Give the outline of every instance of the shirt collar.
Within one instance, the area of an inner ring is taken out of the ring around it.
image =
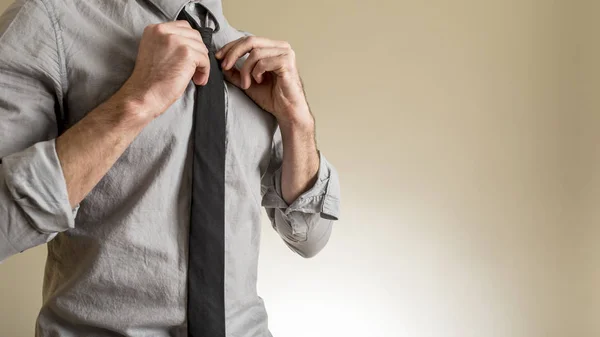
[[[191,2],[198,3],[205,7],[212,15],[216,21],[216,27],[215,31],[219,30],[226,25],[226,21],[223,13],[221,0],[197,0],[193,1],[185,0],[148,0],[152,3],[165,15],[172,21],[175,20],[180,12],[184,7],[186,5]]]

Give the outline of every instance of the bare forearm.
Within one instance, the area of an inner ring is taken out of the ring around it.
[[[319,165],[319,158],[315,141],[314,122],[312,116],[304,121],[298,121],[286,123],[280,123],[280,127],[282,136],[283,150],[282,175],[282,193],[286,202],[290,204],[295,200],[303,193],[313,186],[317,177]]]
[[[141,104],[136,103],[121,93],[118,93],[89,113],[81,120],[56,139],[56,150],[65,177],[70,203],[72,207],[80,203],[108,171],[149,121],[147,118],[142,118]]]
[[[145,28],[141,39],[134,69],[131,75],[120,90],[108,100],[88,114],[79,122],[56,139],[56,149],[65,178],[71,207],[79,204],[109,170],[141,131],[150,121],[166,111],[170,105],[180,98],[192,79],[197,86],[206,84],[210,70],[208,51],[199,32],[191,27],[189,22],[178,20],[164,23],[149,25]]]

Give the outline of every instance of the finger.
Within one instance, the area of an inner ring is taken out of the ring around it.
[[[210,65],[205,65],[207,66],[201,66],[197,67],[195,72],[193,76],[192,75],[192,80],[196,85],[203,86],[207,84],[210,76]]]
[[[207,84],[210,77],[210,73],[205,71],[204,69],[201,70],[197,69],[192,78],[192,82],[193,81],[195,85],[201,86],[205,86]]]
[[[196,68],[194,73],[192,79],[196,85],[205,85],[207,84],[210,72],[210,61],[208,55],[208,51],[206,47],[203,43],[196,40],[192,39],[186,37],[178,36],[178,43],[180,43],[180,46],[184,48],[186,54],[183,54],[191,60]]]
[[[155,35],[167,35],[171,34],[175,31],[182,29],[192,29],[187,21],[175,21],[171,22],[156,24],[151,24],[145,27],[144,34],[148,34],[149,33]]]
[[[172,40],[167,40],[167,48],[187,47],[191,48],[208,56],[208,49],[202,40],[197,39],[192,37],[183,36],[176,34],[169,34],[166,38]]]
[[[227,70],[223,72],[224,74],[225,79],[230,82],[236,86],[241,88],[241,77],[240,73],[237,69],[233,69]]]
[[[175,21],[163,23],[163,25],[173,26],[180,27],[187,27],[191,28],[191,26],[189,22],[185,20],[175,20]]]
[[[208,50],[202,41],[197,39],[179,35],[177,34],[169,34],[164,37],[167,39],[165,47],[174,52],[173,56],[179,58],[183,59],[193,64],[196,68],[192,78],[195,83],[199,85],[205,85],[208,80],[208,75],[210,71],[210,63],[208,55]]]
[[[208,48],[207,48],[202,40],[198,40],[194,38],[190,38],[188,37],[175,34],[172,34],[172,38],[173,36],[177,41],[175,42],[176,44],[189,47],[197,51],[206,55],[208,55]]]
[[[262,78],[266,72],[271,72],[280,73],[289,67],[289,60],[287,55],[280,55],[261,59],[252,70],[252,77],[256,78],[258,83],[262,82]]]
[[[270,47],[283,48],[289,48],[289,44],[286,42],[267,39],[265,38],[251,36],[243,39],[229,49],[227,53],[223,57],[223,61],[222,65],[223,69],[230,69],[235,63],[238,59],[255,48],[266,48]]]
[[[231,48],[235,45],[240,44],[238,43],[242,42],[251,37],[252,36],[245,36],[243,37],[232,41],[223,46],[215,55],[217,59],[221,59],[222,56],[226,55]],[[274,42],[279,42],[283,45],[286,43],[282,41],[276,41]],[[257,37],[253,37],[251,38],[255,38]]]
[[[252,82],[252,77],[251,73],[254,68],[258,62],[262,59],[277,56],[284,55],[287,53],[287,49],[279,48],[261,48],[257,49],[253,49],[250,53],[249,56],[244,63],[240,72],[242,80],[242,89],[248,89]],[[259,78],[254,77],[258,84],[262,81],[262,78],[259,82]]]
[[[181,36],[197,40],[203,43],[204,44],[202,37],[199,31],[192,28],[180,27],[172,27],[174,28],[170,29],[169,34],[172,34]]]
[[[178,21],[174,21],[156,24],[152,24],[147,27],[149,28],[153,28],[166,33],[177,27],[182,28],[191,28],[190,23],[184,20],[176,20]]]
[[[226,55],[229,50],[235,45],[241,42],[245,37],[239,39],[231,41],[221,48],[215,55],[217,59],[221,59],[224,55]]]
[[[287,42],[272,40],[264,38],[251,36],[240,39],[226,48],[221,56],[223,58],[222,67],[225,69],[229,69],[234,66],[238,59],[255,48],[289,48],[289,44]]]
[[[207,54],[203,53],[196,54],[196,70],[192,78],[193,82],[197,85],[205,85],[208,83],[210,72],[210,61]]]

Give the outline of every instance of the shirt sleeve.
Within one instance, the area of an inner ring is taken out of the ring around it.
[[[319,152],[320,163],[316,181],[314,185],[288,206],[282,195],[281,180],[281,166],[283,149],[279,127],[275,133],[270,165],[262,179],[262,205],[265,209],[273,227],[292,250],[304,257],[312,257],[324,248],[331,234],[333,221],[338,219],[340,214],[340,187],[338,175],[335,169],[326,159],[323,154]]]
[[[57,233],[73,227],[77,208],[72,209],[68,199],[65,180],[55,148],[55,139],[57,135],[57,113],[61,108],[62,91],[61,78],[63,74],[59,57],[57,36],[45,5],[38,0],[17,0],[0,17],[0,262],[13,255],[51,240]]]

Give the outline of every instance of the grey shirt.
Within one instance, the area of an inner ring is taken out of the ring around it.
[[[37,336],[186,336],[187,255],[191,186],[190,138],[195,87],[191,82],[181,99],[146,127],[87,197],[74,210],[70,207],[65,183],[55,148],[58,124],[72,125],[117,91],[132,72],[142,31],[149,24],[174,20],[188,0],[111,1],[101,0],[18,0],[0,17],[0,214],[0,261],[29,248],[48,242],[48,254],[44,280],[43,304],[36,326]],[[265,208],[274,228],[288,246],[302,256],[309,257],[321,250],[329,239],[332,223],[339,215],[339,182],[335,170],[322,155],[316,184],[289,206],[281,197],[281,136],[274,117],[261,109],[237,87],[226,82],[225,263],[225,310],[227,336],[252,337],[270,337],[264,305],[256,290],[257,266],[260,237],[261,204]],[[219,29],[213,38],[217,48],[245,35],[229,25],[223,14],[220,0],[198,1],[211,12]]]

